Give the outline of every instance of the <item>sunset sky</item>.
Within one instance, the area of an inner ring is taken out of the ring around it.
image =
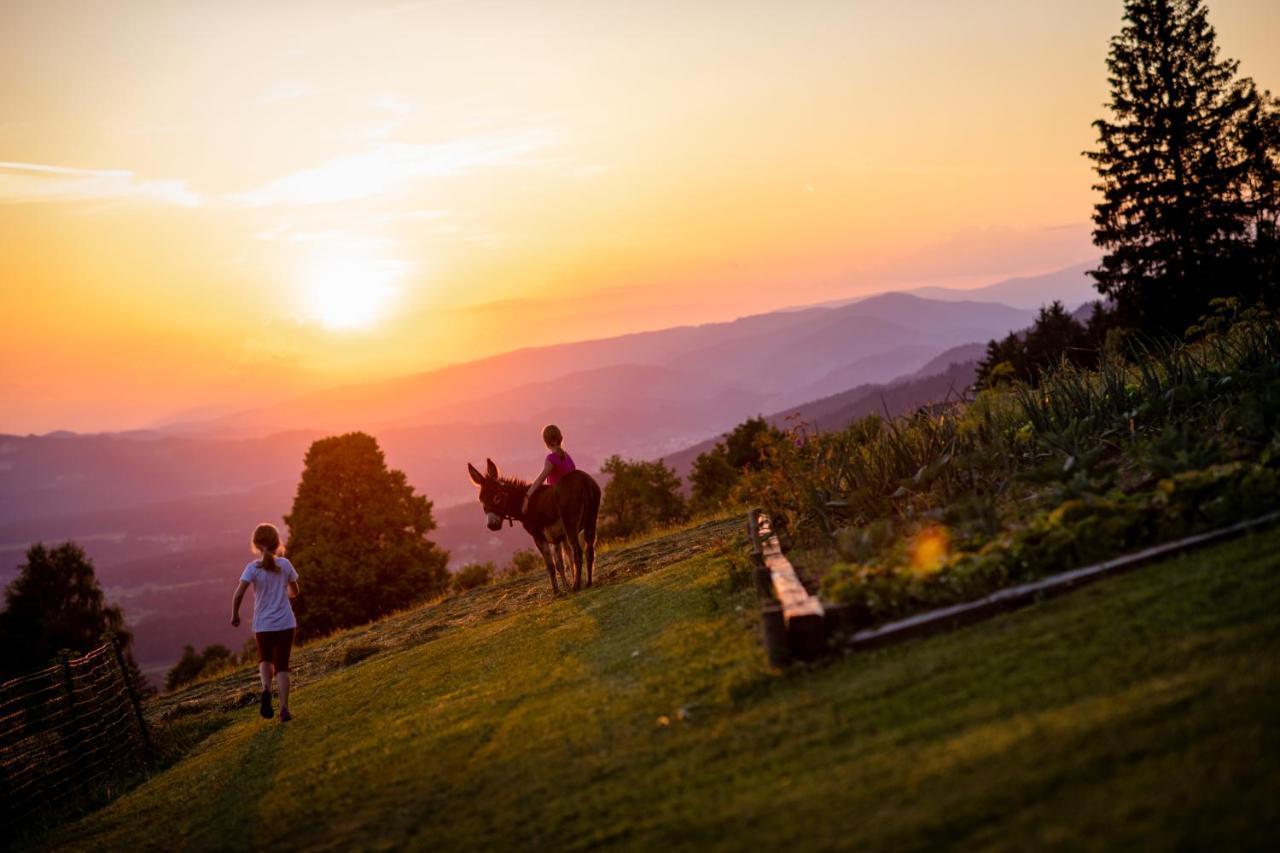
[[[272,402],[309,389],[420,370],[524,346],[722,319],[779,307],[925,284],[969,286],[1089,260],[1091,121],[1103,113],[1107,40],[1121,26],[1119,0],[926,2],[608,2],[229,2],[30,0],[4,3],[0,25],[0,432],[114,429],[150,425],[188,410]],[[1223,51],[1265,87],[1280,89],[1280,4],[1272,0],[1209,0]]]

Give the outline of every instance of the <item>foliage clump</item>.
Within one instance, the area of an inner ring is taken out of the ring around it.
[[[539,571],[544,568],[545,563],[541,555],[533,549],[526,548],[517,550],[498,574],[502,577],[519,577]]]
[[[451,587],[454,592],[461,592],[492,584],[496,571],[496,565],[492,562],[470,563],[460,568],[452,577]]]
[[[762,417],[747,419],[721,438],[712,449],[699,455],[695,460],[689,477],[692,495],[691,503],[694,510],[703,511],[716,509],[730,500],[731,494],[740,481],[744,472],[758,470],[767,462],[761,440],[780,437],[781,432]]]
[[[289,527],[289,555],[302,576],[303,593],[295,603],[300,628],[309,636],[323,635],[344,627],[362,624],[442,593],[448,585],[447,554],[426,537],[436,527],[430,500],[414,493],[402,471],[388,469],[381,449],[371,436],[358,432],[319,440],[311,444],[290,514],[284,518]]]
[[[664,525],[681,522],[689,518],[689,509],[680,492],[681,480],[662,460],[654,461],[625,460],[615,454],[605,462],[601,470],[610,478],[602,499],[601,510],[600,535],[605,538],[622,538],[645,532]]]
[[[253,658],[254,652],[248,653],[238,662],[235,654],[227,647],[221,644],[214,644],[207,646],[200,652],[196,652],[192,645],[186,644],[180,659],[167,673],[165,681],[165,689],[170,691],[208,675],[222,671],[240,662],[250,662]]]
[[[49,665],[61,650],[84,653],[100,646],[104,632],[113,632],[124,649],[127,662],[138,684],[143,682],[130,653],[132,636],[127,628],[121,607],[107,603],[95,574],[94,565],[81,547],[71,541],[51,547],[38,542],[27,550],[26,559],[5,591],[5,607],[0,616],[0,680]]]

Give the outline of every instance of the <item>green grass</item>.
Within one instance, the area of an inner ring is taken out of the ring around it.
[[[180,762],[100,811],[53,833],[43,845],[67,849],[353,848],[673,847],[860,849],[1098,847],[1273,849],[1280,834],[1280,542],[1275,531],[1174,560],[952,634],[779,675],[767,667],[759,647],[753,593],[742,578],[738,545],[726,546],[589,592],[475,622],[315,678],[295,696],[296,721],[284,727],[243,709]]]

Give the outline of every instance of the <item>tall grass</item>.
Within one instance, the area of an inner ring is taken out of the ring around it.
[[[1060,499],[1074,492],[1141,480],[1145,466],[1173,436],[1196,430],[1200,443],[1220,442],[1206,457],[1239,458],[1260,452],[1274,437],[1274,417],[1262,410],[1271,404],[1280,370],[1280,324],[1274,316],[1256,309],[1190,343],[1148,342],[1135,345],[1128,359],[1106,356],[1094,370],[1063,365],[1045,374],[1035,386],[1021,383],[980,393],[973,399],[956,399],[897,418],[866,417],[835,433],[817,433],[803,424],[794,425],[781,440],[765,437],[766,469],[744,477],[737,498],[770,506],[794,535],[810,541],[833,541],[840,528],[880,521],[900,522],[941,517],[946,512],[964,514],[966,505],[988,514],[995,503],[1004,515],[1015,513],[1025,499]]]

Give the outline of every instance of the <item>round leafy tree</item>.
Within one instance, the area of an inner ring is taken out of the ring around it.
[[[289,528],[289,555],[301,574],[303,593],[295,603],[301,634],[316,636],[369,621],[441,593],[448,586],[447,554],[426,537],[435,527],[430,500],[414,493],[403,472],[387,468],[384,455],[373,437],[359,432],[315,441],[306,454],[305,465],[290,514],[284,519]]]
[[[60,650],[87,652],[100,645],[103,632],[114,631],[127,650],[131,640],[120,608],[106,603],[91,561],[81,547],[71,542],[49,548],[42,544],[31,545],[17,576],[5,591],[5,608],[0,614],[0,644],[5,650],[0,659],[0,677],[13,675],[46,666]]]
[[[659,525],[681,521],[688,517],[688,509],[680,493],[680,478],[662,462],[628,461],[616,455],[606,460],[601,470],[611,478],[604,493],[601,509],[601,533],[605,538],[623,537],[643,532]]]

